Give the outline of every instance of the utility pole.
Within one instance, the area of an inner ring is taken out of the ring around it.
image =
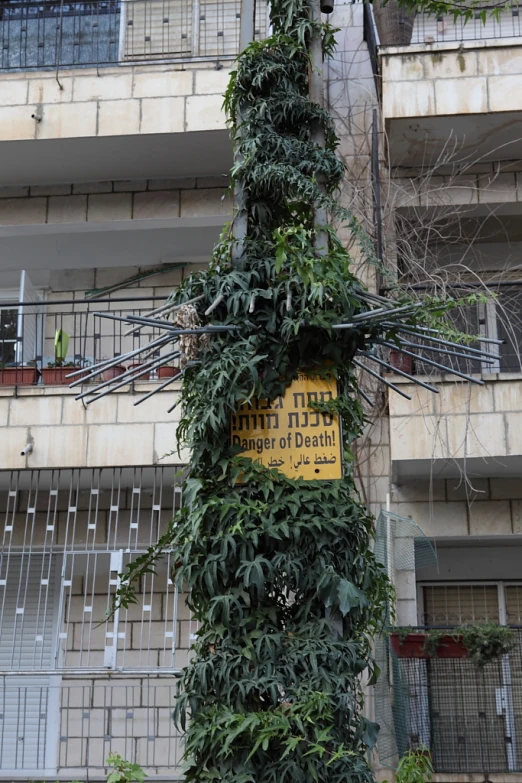
[[[310,0],[310,19],[314,26],[309,47],[310,60],[309,83],[309,98],[315,104],[324,107],[324,83],[321,23],[321,0]],[[315,233],[316,237],[315,244],[316,250],[321,257],[328,253],[328,238],[326,230],[327,220],[326,208],[320,204],[315,206]],[[325,144],[325,134],[323,125],[319,124],[312,130],[312,141],[324,148]],[[319,185],[322,192],[326,193],[324,183],[318,178]]]
[[[233,235],[235,240],[232,251],[232,262],[235,266],[243,254],[243,244],[247,234],[248,224],[248,215],[245,190],[241,181],[236,181],[234,189],[234,203],[235,211],[233,225]],[[240,24],[239,47],[242,53],[254,39],[255,19],[255,0],[241,0],[240,9]],[[242,155],[238,148],[239,139],[237,139],[234,148],[234,163],[236,164],[242,160]],[[241,108],[238,119],[241,123]]]

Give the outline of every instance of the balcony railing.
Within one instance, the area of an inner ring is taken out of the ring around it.
[[[406,349],[417,355],[417,359],[393,350],[387,357],[394,366],[410,373],[426,375],[435,375],[445,371],[421,359],[424,357],[465,374],[518,373],[522,372],[522,285],[519,281],[507,282],[500,284],[491,283],[488,287],[493,295],[487,302],[461,306],[449,311],[446,317],[453,328],[465,334],[484,337],[484,342],[478,339],[469,344],[470,348],[484,351],[490,354],[489,360],[477,354],[477,360],[471,360],[458,355],[458,348],[451,348],[455,355],[437,355],[426,348],[435,346],[429,339],[421,338],[409,333],[402,336],[411,343]],[[464,297],[475,291],[476,287],[463,285],[454,287],[449,291],[455,298]],[[441,293],[431,287],[413,285],[411,289],[426,291],[433,296],[437,296]],[[500,346],[486,341],[490,339],[504,341]],[[443,297],[448,292],[442,292]]]
[[[136,350],[164,334],[157,328],[146,326],[138,330],[121,321],[105,319],[95,316],[94,312],[109,312],[117,317],[129,314],[144,315],[165,302],[164,297],[145,299],[99,299],[92,302],[62,302],[49,300],[42,302],[5,304],[0,306],[0,385],[62,385],[72,382],[64,376],[77,368],[86,367],[106,359],[113,359],[129,351]],[[168,352],[165,347],[154,353],[137,354],[133,362],[106,371],[117,375],[132,367],[140,374],[139,364]],[[154,380],[176,374],[178,370],[172,362],[168,367],[150,371],[140,376],[139,380]],[[67,350],[64,343],[60,348],[60,340],[66,341]]]
[[[170,62],[203,59],[219,60],[237,56],[239,43],[240,0],[90,0],[86,2],[15,2],[0,0],[0,39],[1,47],[0,70],[52,69],[102,66],[158,60]],[[267,25],[266,2],[257,0],[256,15],[256,37],[266,37]]]
[[[472,18],[467,21],[460,19],[454,20],[450,14],[437,16],[420,13],[415,18],[411,40],[410,44],[429,44],[449,42],[478,41],[518,37],[522,36],[522,29],[518,3],[514,3],[502,9],[498,15],[492,15],[492,7],[479,7],[474,9]],[[481,11],[486,11],[486,18],[481,18]]]
[[[366,40],[376,39],[379,43],[379,47],[386,46],[429,45],[448,42],[480,41],[522,37],[522,28],[520,10],[517,1],[493,12],[494,6],[481,5],[473,9],[472,19],[457,18],[456,21],[451,14],[434,15],[422,12],[408,12],[402,9],[397,10],[391,7],[380,10],[376,21],[371,13],[365,16]],[[367,32],[372,27],[374,32]]]
[[[76,680],[73,685],[65,681],[60,685],[51,685],[49,677],[37,677],[3,676],[0,687],[0,774],[21,773],[68,774],[98,774],[107,767],[106,760],[111,753],[118,753],[130,762],[140,764],[149,775],[172,775],[181,771],[182,739],[174,724],[172,716],[177,690],[174,678],[147,677],[120,682],[97,679]]]
[[[389,661],[394,693],[392,711],[397,753],[402,754],[409,748],[429,748],[435,771],[441,773],[505,773],[522,771],[522,629],[518,627],[514,629],[516,642],[511,652],[481,668],[466,658],[439,658],[421,659],[392,657]]]

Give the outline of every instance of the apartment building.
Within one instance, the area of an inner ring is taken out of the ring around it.
[[[467,296],[485,283],[497,297],[456,311],[455,324],[484,339],[474,341],[475,348],[494,352],[493,362],[453,360],[455,369],[485,382],[474,386],[423,361],[399,356],[395,366],[437,386],[436,395],[398,375],[388,377],[410,400],[390,391],[385,418],[373,432],[366,490],[377,514],[387,493],[390,512],[378,530],[397,593],[396,623],[400,626],[451,628],[489,620],[519,628],[522,624],[522,472],[522,389],[521,360],[522,269],[519,255],[522,169],[520,139],[522,31],[516,4],[484,19],[477,7],[466,24],[448,15],[405,14],[392,7],[367,9],[367,35],[378,84],[383,134],[381,175],[387,189],[383,208],[389,257],[394,258],[400,282],[432,295]],[[381,761],[388,763],[408,747],[428,746],[439,781],[518,778],[522,770],[522,685],[521,631],[515,628],[516,643],[510,654],[481,669],[464,659],[383,659],[386,675],[376,695],[376,710],[382,722]],[[427,349],[413,351],[437,361],[426,339]],[[504,339],[502,346],[487,341]]]
[[[239,42],[240,0],[76,0],[60,4],[30,1],[0,3],[0,363],[0,779],[68,780],[105,778],[107,757],[113,752],[141,765],[153,780],[180,778],[180,743],[172,719],[176,670],[185,664],[196,627],[184,601],[171,584],[169,557],[138,586],[138,602],[106,619],[123,566],[157,539],[181,501],[179,473],[188,456],[176,451],[177,411],[168,412],[180,395],[175,364],[165,370],[173,382],[139,406],[134,404],[165,382],[148,371],[91,404],[74,398],[84,387],[69,388],[63,375],[147,344],[156,334],[147,327],[138,332],[119,321],[99,318],[95,313],[146,313],[161,305],[186,274],[207,264],[213,247],[232,212],[226,184],[233,155],[221,102]],[[352,163],[369,162],[368,132],[377,98],[369,54],[363,38],[363,7],[339,4],[335,18],[341,29],[337,59],[329,63],[329,101],[339,121],[350,125],[341,153]],[[255,36],[267,36],[266,5],[257,1]]]
[[[60,357],[77,368],[136,349],[157,335],[94,314],[150,313],[190,271],[204,266],[232,209],[226,187],[232,152],[221,103],[239,42],[240,0],[105,0],[52,4],[3,2],[0,73],[0,363],[0,519],[3,525],[0,558],[0,780],[102,778],[111,751],[137,762],[156,780],[180,777],[180,740],[171,719],[176,669],[184,665],[196,626],[170,579],[169,558],[139,586],[138,603],[105,619],[124,564],[154,542],[181,502],[179,472],[188,455],[176,453],[176,411],[168,413],[180,393],[173,362],[170,385],[142,404],[134,404],[160,386],[156,373],[147,372],[90,405],[64,383]],[[396,375],[386,377],[413,399],[376,392],[382,413],[361,449],[360,478],[367,504],[381,520],[378,539],[397,592],[397,625],[452,627],[486,619],[522,626],[521,519],[522,405],[521,401],[519,216],[521,200],[520,82],[522,35],[517,6],[484,23],[410,15],[338,2],[331,21],[340,28],[336,57],[325,64],[325,97],[336,121],[348,174],[342,200],[363,211],[373,209],[380,172],[382,233],[387,257],[407,282],[436,294],[438,286],[487,280],[500,298],[468,308],[465,323],[473,334],[505,339],[495,363],[455,366],[486,382],[475,386],[420,362],[409,368],[438,387],[436,396]],[[374,710],[383,727],[379,763],[391,764],[406,747],[429,746],[440,783],[522,771],[522,664],[519,644],[510,656],[480,672],[465,660],[416,661],[387,659]],[[256,37],[267,35],[266,6],[257,1]]]

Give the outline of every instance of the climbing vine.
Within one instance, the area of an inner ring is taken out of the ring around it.
[[[233,326],[204,341],[192,338],[184,366],[179,439],[191,449],[191,461],[184,483],[184,504],[161,542],[131,566],[119,597],[122,603],[132,600],[132,579],[151,568],[162,549],[176,550],[176,582],[190,591],[189,604],[200,625],[191,663],[182,673],[174,718],[186,732],[187,781],[239,783],[362,782],[372,778],[366,754],[376,741],[377,727],[362,715],[361,677],[371,681],[378,674],[371,653],[371,639],[384,620],[389,583],[372,553],[373,522],[359,499],[353,479],[351,445],[365,424],[352,359],[382,327],[377,320],[358,328],[334,330],[333,325],[369,309],[363,286],[351,272],[349,256],[332,229],[328,228],[328,253],[318,253],[313,215],[319,206],[343,218],[373,262],[373,249],[355,220],[337,208],[333,195],[344,174],[336,153],[337,140],[329,113],[308,99],[310,64],[308,50],[311,34],[320,29],[325,53],[333,48],[333,30],[326,24],[313,28],[307,0],[274,0],[271,4],[272,38],[251,44],[238,60],[224,101],[237,154],[231,180],[244,192],[249,225],[238,254],[232,227],[225,230],[208,270],[191,275],[171,296],[176,303],[191,302],[183,323]],[[241,404],[255,397],[274,400],[303,369],[336,376],[340,397],[329,406],[341,418],[344,443],[344,475],[341,480],[304,482],[252,463],[230,444],[230,419]],[[325,147],[311,140],[318,125],[324,130]],[[428,317],[425,311],[409,320],[418,324]],[[392,327],[384,336],[396,339]]]

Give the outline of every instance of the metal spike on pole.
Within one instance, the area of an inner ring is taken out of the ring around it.
[[[80,393],[74,398],[77,400],[90,396],[96,395],[102,388],[116,384],[110,391],[132,382],[145,375],[161,366],[171,359],[176,358],[180,355],[179,351],[174,351],[161,357],[156,357],[142,364],[138,367],[131,367],[124,372],[102,382],[96,386]],[[94,400],[99,397],[93,397]]]
[[[493,363],[497,361],[497,357],[480,357],[470,353],[460,352],[452,350],[450,351],[438,346],[430,346],[401,339],[400,344],[401,348],[404,347],[447,355],[451,357],[455,357],[478,361],[482,361],[488,363]],[[378,344],[384,345],[391,348],[391,343],[380,340],[374,341]],[[394,346],[393,350],[399,350],[398,346]],[[466,351],[465,346],[462,350]],[[419,354],[419,358],[422,359],[422,358]]]
[[[449,346],[460,349],[464,349],[469,353],[476,355],[477,357],[482,356],[498,359],[498,356],[467,345],[460,344],[436,337],[431,336],[424,332],[420,333],[412,328],[407,328],[399,325],[388,323],[382,325],[388,330],[395,329],[398,333],[418,337],[424,340],[445,346]]]
[[[445,373],[452,374],[462,378],[472,383],[483,386],[485,385],[484,381],[474,378],[471,376],[454,369],[441,364],[440,363],[426,357],[420,357],[416,354],[404,348],[399,348],[391,343],[383,342],[384,346],[395,349],[404,354],[413,358],[418,359],[420,358],[423,363],[433,366],[441,370]],[[397,368],[393,368],[393,366],[389,365],[393,370],[394,372],[398,372]],[[413,380],[412,376],[409,377]]]
[[[362,370],[366,372],[376,379],[396,392],[400,395],[407,399],[411,401],[412,397],[401,390],[396,386],[385,379],[375,371],[368,367],[363,363],[354,358],[353,363]]]
[[[390,364],[368,352],[362,351],[357,351],[357,354],[363,356],[369,360],[392,371],[394,373],[406,378],[411,382],[416,384],[434,393],[439,393],[437,388],[426,383],[404,371],[394,367]]]
[[[83,384],[111,367],[122,364],[123,361],[127,361],[132,358],[148,350],[156,350],[160,348],[171,340],[169,336],[162,335],[161,337],[145,345],[117,357],[94,364],[68,374],[65,378],[69,378],[81,375],[79,379],[69,384],[70,388]]]

